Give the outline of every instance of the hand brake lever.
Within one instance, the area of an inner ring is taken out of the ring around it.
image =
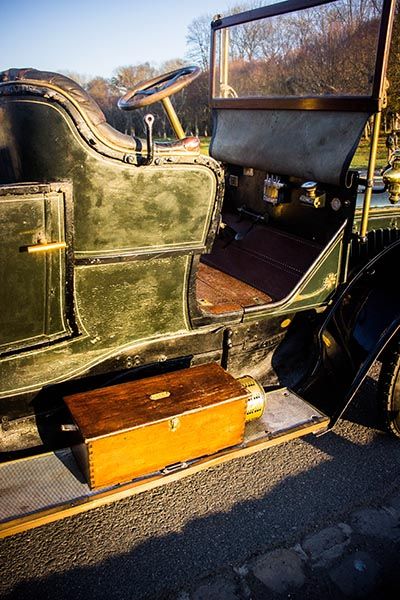
[[[145,115],[144,120],[146,131],[147,156],[143,161],[142,164],[147,165],[151,164],[153,160],[154,153],[153,132],[153,124],[155,119],[153,114],[149,113]]]

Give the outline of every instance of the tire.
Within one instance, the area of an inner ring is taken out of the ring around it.
[[[386,348],[382,357],[382,365],[378,385],[378,395],[379,407],[382,414],[384,425],[388,431],[398,438],[400,438],[400,338],[396,337],[394,341]]]

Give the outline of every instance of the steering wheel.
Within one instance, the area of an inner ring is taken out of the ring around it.
[[[196,66],[187,66],[147,80],[138,83],[123,96],[118,101],[118,107],[123,110],[131,110],[141,108],[147,106],[163,99],[181,90],[197,78],[200,74],[200,68]]]

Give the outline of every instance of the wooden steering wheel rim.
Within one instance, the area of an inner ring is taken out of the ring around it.
[[[118,107],[123,110],[131,110],[141,108],[154,103],[176,93],[188,85],[198,77],[201,71],[199,67],[195,66],[187,66],[144,81],[139,82],[118,100]]]

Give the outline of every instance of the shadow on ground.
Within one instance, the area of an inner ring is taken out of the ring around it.
[[[311,436],[243,459],[239,459],[162,488],[3,540],[0,557],[3,563],[2,590],[4,599],[79,599],[96,598],[141,600],[147,598],[172,598],[178,589],[188,589],[200,578],[232,565],[239,565],[251,557],[276,547],[293,545],[306,533],[339,521],[351,510],[372,503],[400,487],[400,443],[376,430],[372,431],[363,427],[373,416],[375,384],[372,379],[366,383],[354,406],[335,431],[317,438]]]

